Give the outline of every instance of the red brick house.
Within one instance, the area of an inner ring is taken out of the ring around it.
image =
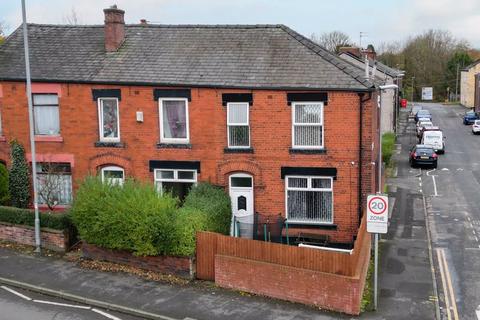
[[[68,205],[79,180],[90,173],[121,182],[126,176],[153,182],[160,190],[167,189],[183,197],[193,183],[204,181],[223,186],[232,198],[233,209],[272,215],[280,214],[288,219],[291,231],[306,229],[329,235],[332,242],[351,243],[357,229],[365,195],[375,191],[377,181],[375,173],[378,142],[376,88],[362,77],[363,72],[284,25],[125,25],[122,9],[105,9],[105,25],[78,26],[28,24],[38,162],[57,163],[58,173],[64,180],[64,188],[58,195],[59,203]],[[0,47],[0,105],[1,127],[0,160],[10,163],[8,142],[17,138],[29,151],[28,114],[25,81],[22,32],[20,27]],[[37,169],[41,177],[45,167],[40,164]]]

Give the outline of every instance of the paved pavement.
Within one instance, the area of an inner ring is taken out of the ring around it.
[[[446,138],[446,154],[440,156],[438,169],[429,173],[422,171],[422,191],[427,197],[428,220],[431,230],[436,273],[440,296],[442,311],[442,318],[447,319],[457,319],[476,320],[480,319],[480,201],[478,196],[480,189],[480,136],[474,136],[471,132],[471,126],[463,126],[461,117],[466,109],[460,106],[445,106],[438,104],[420,104],[426,109],[431,111],[434,123],[442,129]]]

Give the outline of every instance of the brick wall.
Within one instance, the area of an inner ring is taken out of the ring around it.
[[[312,305],[326,309],[356,315],[360,314],[360,305],[365,277],[349,277],[273,264],[228,256],[216,255],[215,260],[215,283],[222,287],[234,289],[290,301]]]
[[[33,227],[29,226],[23,226],[0,222],[0,240],[4,240],[21,244],[35,246],[35,231]],[[41,229],[41,246],[50,250],[61,252],[66,252],[68,249],[69,238],[67,233],[63,231],[48,229]]]
[[[82,249],[83,257],[88,259],[105,261],[127,265],[150,271],[158,272],[168,274],[172,274],[186,278],[192,278],[194,274],[194,265],[193,258],[187,257],[159,256],[149,256],[145,257],[135,256],[130,252],[122,250],[111,250],[103,248],[83,242]]]
[[[148,166],[148,160],[174,160],[201,161],[201,172],[197,179],[224,186],[228,192],[228,176],[235,172],[244,172],[254,175],[254,210],[263,214],[285,214],[285,187],[279,169],[283,166],[337,167],[337,178],[334,183],[334,222],[336,229],[319,231],[330,235],[331,242],[351,242],[358,227],[358,202],[359,94],[352,92],[329,92],[329,100],[324,112],[326,154],[291,154],[291,107],[287,103],[285,91],[260,90],[246,91],[226,89],[192,88],[189,109],[191,149],[158,149],[159,135],[159,119],[158,102],[153,100],[153,88],[136,86],[106,86],[82,84],[60,84],[60,125],[63,142],[37,142],[37,153],[47,155],[56,154],[73,155],[74,159],[72,170],[74,184],[89,173],[96,174],[101,166],[116,165],[124,167],[126,175],[153,182],[153,175]],[[1,82],[3,97],[0,102],[4,136],[8,142],[0,142],[0,159],[10,163],[8,141],[17,138],[29,152],[28,133],[28,115],[24,84],[16,82]],[[250,110],[251,142],[254,154],[235,154],[223,153],[227,144],[226,121],[226,107],[222,106],[222,93],[247,92],[253,93],[254,101]],[[97,103],[92,99],[91,88],[120,88],[122,97],[119,105],[121,140],[125,146],[121,148],[95,147],[94,143],[99,140]],[[374,181],[372,173],[374,154],[372,143],[376,131],[374,117],[376,108],[372,108],[375,97],[363,103],[363,143],[362,194],[371,193]],[[144,113],[144,123],[138,123],[135,117],[136,110]]]

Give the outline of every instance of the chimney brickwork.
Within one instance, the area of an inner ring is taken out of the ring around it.
[[[109,8],[105,9],[104,8],[105,20],[104,30],[105,34],[105,48],[107,52],[115,52],[121,46],[125,39],[125,28],[124,15],[125,11],[118,9],[116,5],[114,5]]]

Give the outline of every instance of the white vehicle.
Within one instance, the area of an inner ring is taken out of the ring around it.
[[[480,120],[475,120],[472,126],[472,133],[475,134],[479,134],[480,132]]]
[[[422,137],[421,144],[424,145],[431,146],[437,154],[438,153],[445,153],[445,146],[443,132],[439,130],[437,131],[426,131],[424,132]]]
[[[429,120],[427,121],[419,121],[417,124],[417,135],[419,138],[422,132],[423,128],[430,128],[434,126],[432,122]]]

